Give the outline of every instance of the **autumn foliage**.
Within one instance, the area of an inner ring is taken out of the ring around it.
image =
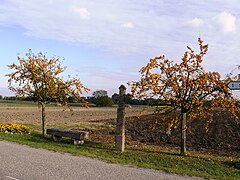
[[[83,86],[79,79],[75,78],[64,81],[59,75],[64,72],[65,69],[62,66],[61,68],[60,57],[48,59],[45,54],[39,53],[38,55],[34,55],[30,50],[25,59],[18,57],[19,64],[12,64],[7,67],[15,72],[10,73],[12,74],[7,74],[8,77],[9,89],[16,93],[19,96],[29,96],[33,98],[40,103],[48,103],[52,101],[65,105],[67,102],[67,96],[72,95],[78,100],[80,100],[80,95],[84,91],[90,91]]]
[[[170,116],[173,118],[168,122],[169,132],[173,127],[177,127],[181,124],[182,131],[186,131],[186,123],[183,124],[184,117],[190,120],[197,117],[205,118],[209,118],[209,121],[206,125],[206,129],[213,119],[213,111],[219,110],[227,112],[238,121],[236,114],[239,109],[234,98],[230,92],[225,81],[221,79],[219,72],[206,72],[202,66],[203,56],[208,52],[208,45],[204,45],[202,40],[198,38],[199,46],[199,52],[197,53],[191,48],[187,46],[188,50],[184,54],[179,64],[165,58],[165,56],[159,56],[151,59],[147,65],[140,70],[141,78],[138,82],[131,82],[132,92],[135,97],[141,98],[146,98],[153,97],[165,100],[170,105],[166,109],[156,111],[159,113],[163,113],[167,115],[174,111],[180,111],[182,116]]]
[[[78,78],[74,78],[65,80],[59,76],[66,70],[61,66],[60,57],[54,57],[49,59],[45,54],[41,53],[37,55],[33,54],[30,50],[25,59],[19,56],[18,59],[19,64],[14,63],[8,66],[13,72],[5,76],[9,77],[8,81],[9,85],[9,89],[16,93],[17,96],[27,96],[31,97],[41,105],[42,105],[43,115],[42,113],[43,133],[44,135],[45,104],[52,102],[59,103],[66,107],[67,105],[67,98],[72,95],[76,101],[81,101],[80,95],[85,91],[88,92],[89,90],[88,88],[84,87]]]

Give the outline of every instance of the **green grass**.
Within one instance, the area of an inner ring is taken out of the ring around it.
[[[15,100],[17,101],[5,100],[0,100],[0,107],[37,107],[38,105],[37,103],[29,101],[19,101]]]
[[[115,126],[110,124],[101,123],[97,122],[96,123],[94,122],[82,122],[75,125],[62,125],[64,124],[56,125],[47,125],[45,128],[45,129],[50,128],[56,128],[73,129],[81,129],[79,130],[86,129],[96,130],[103,129],[115,129]],[[38,124],[22,124],[28,126],[32,131],[41,132],[42,130],[42,125],[40,124],[36,125]]]
[[[8,134],[0,133],[0,140],[6,140],[28,145],[32,147],[38,148],[42,148],[47,149],[52,151],[65,152],[70,153],[74,155],[82,155],[90,157],[97,158],[110,162],[116,163],[127,164],[146,168],[150,168],[178,174],[184,174],[192,176],[198,176],[207,178],[222,179],[240,179],[240,170],[234,168],[234,163],[240,161],[240,159],[234,158],[212,156],[208,155],[200,154],[193,154],[193,152],[191,156],[184,157],[178,156],[178,152],[169,152],[159,151],[148,149],[143,149],[129,148],[123,153],[116,152],[113,145],[109,144],[99,143],[88,141],[86,141],[84,145],[78,146],[73,146],[70,139],[64,139],[59,142],[53,142],[49,135],[43,138],[40,133],[36,132],[32,132],[31,134],[19,135],[21,134]]]

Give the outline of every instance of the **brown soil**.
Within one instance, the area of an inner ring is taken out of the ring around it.
[[[191,127],[187,129],[187,145],[190,147],[195,147],[196,149],[207,148],[215,148],[238,150],[240,151],[240,128],[235,121],[230,118],[224,114],[220,114],[222,115],[215,116],[213,123],[212,123],[209,128],[206,132],[205,126],[206,120],[195,119],[187,124]],[[167,135],[166,130],[166,124],[162,123],[159,117],[155,127],[154,128],[150,126],[151,122],[154,120],[154,116],[147,115],[149,116],[144,116],[138,119],[134,118],[131,119],[126,122],[127,131],[131,135],[133,139],[138,140],[145,143],[158,144],[163,142],[176,145],[180,145],[180,128],[173,129],[170,135]]]
[[[62,111],[64,110],[60,107],[47,107],[46,110],[46,125],[76,125],[83,122],[92,121],[96,121],[110,119],[115,119],[117,115],[117,108],[81,108],[75,107],[74,106],[73,111],[68,110]],[[15,123],[36,124],[41,124],[41,109],[36,107],[0,107],[0,123]],[[132,108],[128,108],[126,109],[126,113],[127,117],[139,115],[142,110],[143,109],[138,107],[134,107]]]
[[[220,115],[215,115],[213,123],[212,123],[209,128],[207,133],[205,127],[206,120],[195,119],[188,124],[192,128],[188,128],[187,133],[187,146],[188,150],[202,152],[212,154],[217,154],[227,156],[232,156],[240,158],[240,126],[232,119],[228,115],[224,113]],[[133,117],[127,118],[126,123],[126,144],[132,146],[139,146],[143,147],[145,146],[154,147],[158,146],[167,148],[168,149],[173,149],[178,150],[180,143],[180,128],[173,129],[170,135],[166,135],[166,127],[167,125],[160,121],[162,117],[158,116],[158,120],[154,129],[150,124],[157,118],[153,115],[146,115],[139,117]],[[114,143],[114,130],[108,130],[99,130],[91,131],[91,139],[95,141],[100,141],[105,142]],[[111,124],[115,124],[115,120],[109,120],[105,123]]]

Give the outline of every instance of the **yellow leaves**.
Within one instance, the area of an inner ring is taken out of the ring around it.
[[[200,49],[200,53],[199,53],[201,56],[206,54],[208,50],[208,44],[204,45],[203,46],[203,42],[199,37],[198,40]]]
[[[19,59],[19,63],[21,67],[22,66],[24,62],[24,61],[19,58],[21,57],[17,58]]]
[[[166,64],[169,62],[168,58],[167,60],[166,58],[163,62]]]
[[[68,95],[74,94],[80,97],[80,94],[84,91],[88,92],[89,90],[88,88],[84,87],[81,83],[79,79],[72,79],[67,81],[63,81],[62,79],[57,76],[64,72],[64,68],[61,67],[60,59],[55,57],[50,59],[47,58],[45,54],[41,53],[34,55],[30,50],[25,60],[19,56],[18,57],[19,65],[15,64],[8,65],[9,69],[13,69],[13,72],[5,75],[8,77],[9,89],[13,91],[18,95],[30,95],[36,97],[38,101],[44,102],[48,102],[53,100],[62,104],[66,104],[66,100]],[[17,85],[17,88],[13,87]]]
[[[184,53],[181,63],[178,64],[171,61],[162,56],[155,57],[149,60],[148,64],[140,70],[141,76],[140,81],[128,83],[132,88],[131,90],[133,95],[140,98],[153,96],[163,98],[171,104],[173,108],[184,109],[190,113],[203,111],[209,113],[199,113],[199,116],[206,116],[211,114],[211,110],[215,108],[224,108],[232,114],[237,110],[236,104],[225,83],[220,78],[220,74],[216,72],[206,72],[202,66],[203,59],[201,58],[208,52],[208,45],[204,45],[202,40],[198,39],[200,51],[198,54],[191,48],[187,47],[189,51]],[[170,122],[169,126],[170,130],[172,126]],[[195,117],[192,113],[190,117]]]

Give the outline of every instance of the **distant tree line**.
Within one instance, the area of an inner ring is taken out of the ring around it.
[[[115,93],[110,97],[107,95],[107,91],[102,90],[98,90],[94,92],[92,96],[85,97],[81,97],[82,100],[87,102],[94,106],[101,107],[108,107],[118,103],[118,95],[119,94]],[[141,99],[134,99],[130,93],[127,93],[125,97],[125,103],[131,105],[141,105],[158,106],[162,106],[167,104],[164,100],[160,99],[150,98],[139,100]],[[26,97],[8,96],[4,96],[0,95],[0,100],[8,100],[15,101],[13,100],[20,101],[31,101],[35,102],[36,100],[35,101],[34,97]],[[67,98],[67,102],[70,103],[77,103],[75,100],[74,96],[70,96]],[[104,93],[99,93],[98,91],[102,91]]]

